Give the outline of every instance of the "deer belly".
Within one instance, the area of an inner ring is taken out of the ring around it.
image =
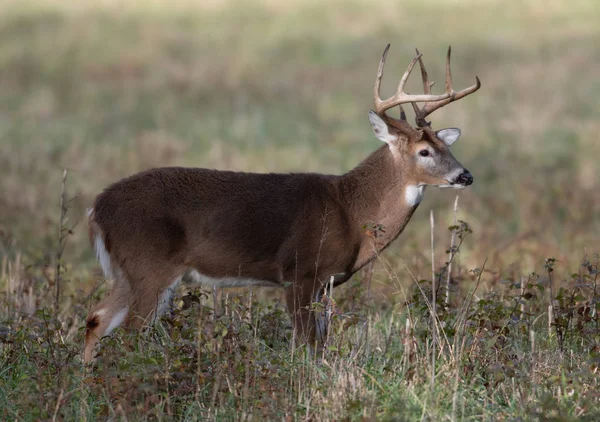
[[[232,287],[248,287],[252,286],[271,287],[284,287],[280,284],[272,281],[256,279],[247,277],[232,277],[228,276],[224,277],[212,277],[201,273],[196,270],[192,270],[189,274],[192,280],[196,283],[208,286],[214,286],[219,288]]]

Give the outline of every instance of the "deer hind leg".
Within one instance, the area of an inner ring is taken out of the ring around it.
[[[153,323],[162,315],[170,310],[172,306],[173,295],[186,269],[182,267],[167,264],[163,262],[161,268],[158,268],[156,264],[150,264],[138,267],[130,276],[132,281],[133,297],[131,305],[131,317],[129,321],[129,326],[138,329]]]
[[[132,303],[130,325],[133,328],[141,328],[156,321],[162,315],[171,310],[173,296],[182,276],[180,271],[173,271],[168,274],[163,272],[154,275],[150,282],[146,283],[140,288],[134,289],[134,300]],[[171,282],[164,283],[165,280],[171,280]]]
[[[141,265],[124,269],[112,261],[112,272],[115,276],[115,285],[109,295],[96,306],[90,313],[87,319],[86,339],[84,349],[84,362],[90,362],[93,358],[94,348],[100,339],[125,322],[129,328],[139,329],[152,322],[159,316],[168,311],[171,307],[173,293],[178,284],[185,269],[167,265],[157,268],[156,261],[152,264]]]
[[[123,324],[129,315],[131,296],[132,291],[128,282],[122,274],[118,274],[115,279],[115,283],[113,288],[109,295],[96,305],[89,314],[87,318],[84,351],[84,363],[89,363],[94,357],[94,351],[97,344],[101,338],[108,335],[116,328]]]

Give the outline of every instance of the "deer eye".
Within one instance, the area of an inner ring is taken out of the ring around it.
[[[419,155],[423,157],[426,157],[430,155],[429,151],[426,149],[419,151]]]

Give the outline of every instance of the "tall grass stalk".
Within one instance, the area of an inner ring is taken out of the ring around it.
[[[452,230],[449,252],[448,253],[448,266],[446,278],[445,300],[444,301],[447,308],[449,306],[450,298],[451,282],[452,264],[454,256],[454,251],[456,234],[456,230]],[[452,227],[456,226],[459,196],[457,193],[454,203],[453,212],[453,218]]]
[[[71,231],[65,227],[67,220],[66,215],[68,210],[67,201],[65,200],[66,190],[66,181],[68,173],[68,168],[63,169],[60,196],[60,209],[58,227],[55,272],[55,311],[58,315],[60,311],[60,301],[63,265],[63,256],[66,240]]]
[[[437,307],[436,286],[435,263],[435,223],[433,210],[430,210],[430,229],[431,251],[431,260],[432,282],[432,309],[431,323],[432,331],[431,329],[432,336],[431,353],[431,378],[430,383],[432,392],[434,391],[436,370],[436,355],[437,331]]]

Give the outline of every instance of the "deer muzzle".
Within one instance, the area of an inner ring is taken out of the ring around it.
[[[466,168],[458,177],[454,183],[459,184],[464,186],[468,186],[472,184],[474,179],[472,175]]]

